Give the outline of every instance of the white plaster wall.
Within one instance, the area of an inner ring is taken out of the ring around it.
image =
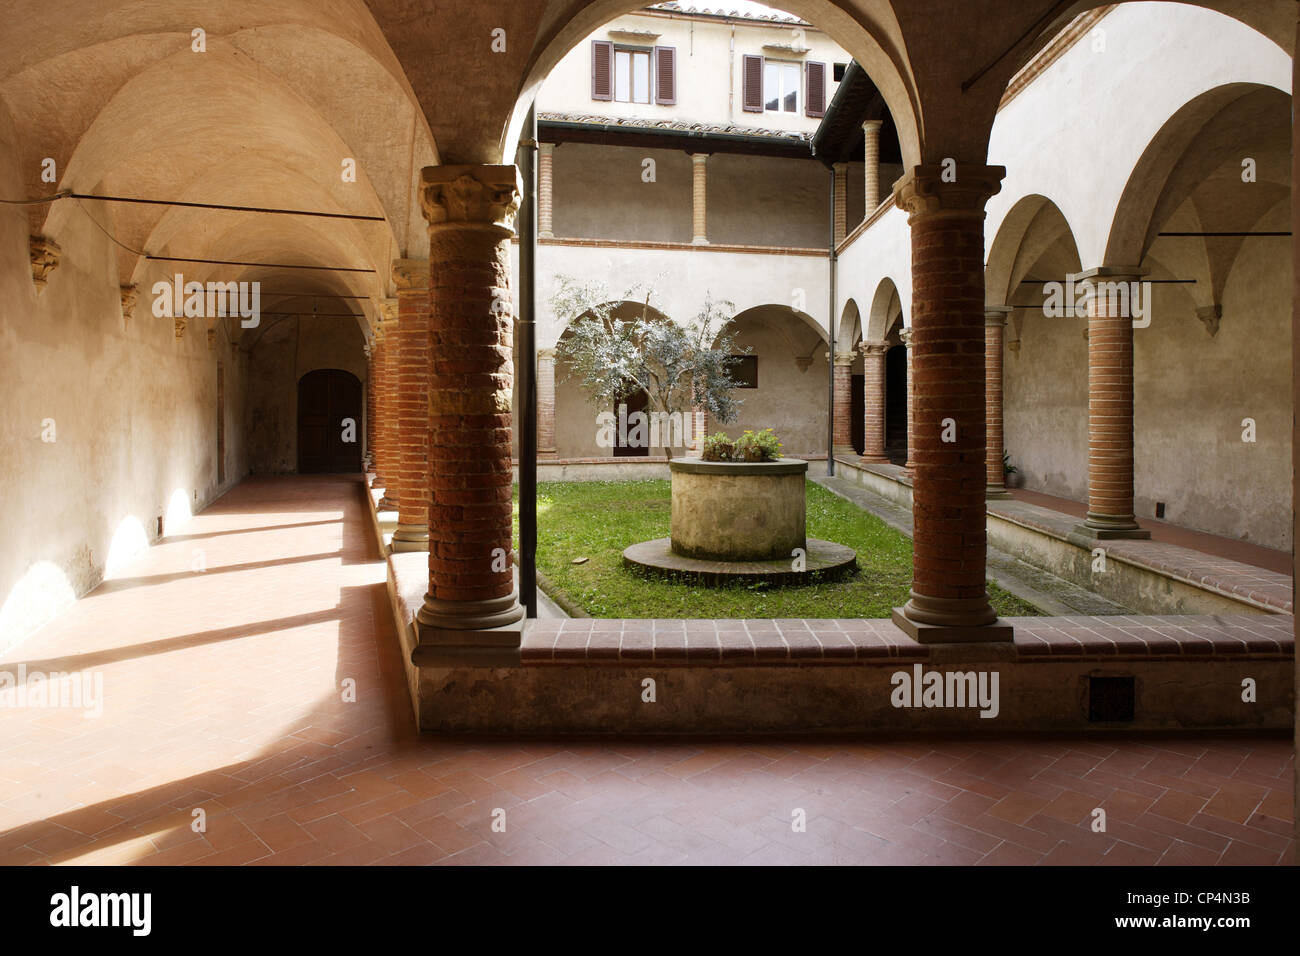
[[[246,458],[239,440],[229,440],[225,487],[216,485],[216,350],[209,350],[202,327],[176,340],[170,319],[155,319],[143,294],[130,321],[123,321],[114,247],[84,216],[71,216],[55,238],[62,248],[62,259],[38,298],[29,267],[27,216],[22,207],[0,206],[0,402],[6,410],[0,422],[0,542],[0,649],[12,646],[100,582],[110,564],[118,575],[127,571],[130,557],[157,535],[157,517],[201,508],[247,472]],[[17,197],[24,189],[0,129],[0,194]],[[228,362],[226,390],[230,397],[242,390],[242,367]],[[43,420],[53,419],[56,441],[42,441]],[[111,224],[111,211],[100,211],[101,220]]]
[[[556,276],[564,275],[605,282],[614,298],[638,281],[651,282],[658,293],[650,303],[672,319],[686,323],[696,315],[707,293],[734,303],[733,316],[762,305],[798,306],[824,333],[826,328],[828,260],[823,256],[720,252],[698,249],[639,249],[542,244],[537,251],[537,348],[553,348],[563,331],[546,304],[556,288]],[[511,246],[512,268],[517,278],[518,246]],[[518,281],[511,285],[516,307],[518,303]]]
[[[1084,269],[1103,265],[1103,258],[1121,195],[1141,154],[1167,119],[1186,103],[1207,90],[1228,83],[1258,83],[1291,93],[1291,59],[1274,43],[1235,19],[1185,3],[1123,3],[1097,24],[1104,33],[1104,52],[1095,51],[1091,37],[1073,46],[996,115],[987,160],[1008,170],[1000,191],[987,205],[986,236],[995,236],[1004,217],[1021,197],[1037,193],[1055,201],[1072,229]]]

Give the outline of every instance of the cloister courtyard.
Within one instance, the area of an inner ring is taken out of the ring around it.
[[[80,1],[53,9],[20,0],[0,28],[0,585],[0,865],[1295,865],[1295,138],[1291,99],[1300,19],[1291,0],[980,0],[804,0],[710,8],[635,0]]]

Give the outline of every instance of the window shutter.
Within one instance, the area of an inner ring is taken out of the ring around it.
[[[763,84],[764,58],[759,55],[744,55],[742,73],[742,107],[744,112],[763,112]]]
[[[810,117],[824,117],[826,109],[826,67],[824,63],[818,62],[806,62],[806,115]]]
[[[676,95],[675,48],[655,46],[654,50],[655,70],[655,102],[661,105],[675,105]]]
[[[613,76],[614,46],[611,41],[597,41],[592,42],[592,100],[598,100],[613,101]]]

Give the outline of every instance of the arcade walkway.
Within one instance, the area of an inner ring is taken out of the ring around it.
[[[0,709],[0,863],[622,863],[1271,864],[1292,862],[1292,745],[1289,736],[847,740],[442,740],[415,735],[384,589],[384,564],[376,558],[361,490],[353,480],[324,476],[248,479],[138,561],[128,576],[107,583],[0,660],[0,670],[23,675],[82,670],[103,676],[102,717],[71,709]],[[1092,810],[1107,809],[1107,832],[1091,832]],[[806,811],[806,833],[791,830],[795,810]],[[505,810],[506,833],[492,831],[497,809]],[[194,832],[200,808],[206,832]]]

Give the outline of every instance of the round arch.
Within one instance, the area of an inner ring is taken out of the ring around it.
[[[863,339],[867,341],[882,341],[887,336],[897,317],[901,314],[904,327],[908,326],[907,316],[902,314],[902,304],[898,287],[892,278],[886,276],[878,284],[872,300]]]

